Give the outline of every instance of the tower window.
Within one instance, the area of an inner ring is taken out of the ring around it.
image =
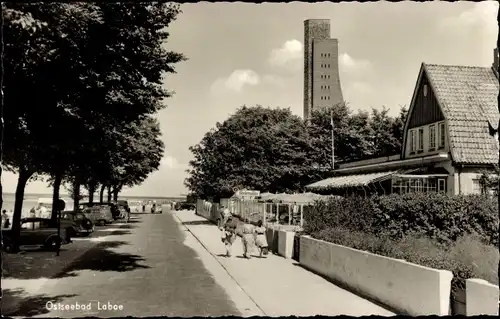
[[[328,68],[330,68],[330,64],[328,64]]]
[[[330,57],[330,53],[328,53],[328,57]]]

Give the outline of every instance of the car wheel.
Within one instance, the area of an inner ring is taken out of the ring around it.
[[[104,220],[99,220],[98,223],[100,226],[105,226],[106,225],[106,221]]]
[[[61,245],[61,240],[56,238],[57,237],[53,236],[48,239],[47,240],[44,246],[45,246],[46,249],[51,250],[57,250]]]
[[[2,240],[2,251],[4,251],[6,253],[13,253],[17,252],[18,248],[13,241],[8,238],[4,237]]]

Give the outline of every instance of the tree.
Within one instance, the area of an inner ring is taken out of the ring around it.
[[[335,162],[359,159],[371,154],[372,145],[370,140],[371,132],[369,125],[369,115],[365,112],[359,112],[354,115],[345,103],[335,105],[330,108],[323,108],[313,111],[307,127],[308,133],[313,147],[310,156],[315,162],[316,167],[331,170],[332,166],[332,132],[331,117],[333,120],[333,126]]]
[[[35,173],[48,173],[54,177],[54,201],[58,198],[60,183],[69,176],[81,179],[91,190],[98,185],[85,172],[95,172],[99,175],[105,175],[99,170],[104,169],[102,152],[108,146],[96,142],[103,136],[111,135],[116,128],[109,124],[117,123],[121,125],[139,120],[146,114],[153,114],[164,106],[162,100],[172,94],[162,87],[162,76],[175,71],[172,65],[185,59],[182,54],[169,51],[164,46],[168,33],[166,29],[180,11],[177,6],[163,3],[70,3],[53,3],[49,4],[33,3],[9,3],[2,14],[5,18],[6,49],[5,56],[5,94],[6,98],[5,127],[11,134],[5,142],[6,165],[19,173],[13,224],[14,234],[21,215],[24,188],[28,179]]]
[[[161,132],[158,121],[154,118],[149,116],[145,116],[139,120],[120,127],[113,135],[109,136],[110,140],[108,145],[112,145],[114,139],[114,145],[108,151],[110,166],[108,171],[111,172],[100,182],[107,186],[111,193],[107,192],[109,197],[111,195],[116,202],[119,193],[124,186],[131,187],[141,183],[147,178],[149,174],[158,169],[164,153],[164,144],[160,138]]]
[[[332,137],[331,114],[333,114],[334,130],[334,141],[335,163],[360,160],[375,157],[389,156],[401,153],[404,125],[406,118],[407,110],[402,108],[398,117],[394,118],[388,115],[388,110],[384,108],[380,111],[373,109],[371,114],[361,111],[354,113],[344,104],[338,104],[328,108],[324,108],[313,111],[308,126],[308,130],[313,148],[311,155],[317,166],[324,171],[332,169],[332,149],[331,145]]]
[[[242,188],[273,192],[286,192],[299,190],[310,181],[311,163],[308,158],[310,147],[304,121],[291,113],[290,109],[276,109],[264,108],[260,106],[250,107],[244,106],[222,123],[217,123],[216,128],[206,133],[200,143],[189,148],[195,157],[190,163],[189,176],[185,183],[191,192],[204,199],[217,199],[232,196],[235,190]]]

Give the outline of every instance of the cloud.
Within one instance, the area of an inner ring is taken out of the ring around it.
[[[179,163],[175,157],[166,155],[168,156],[164,156],[160,164],[160,169],[168,169],[170,170],[175,169],[179,169],[186,168],[187,166],[187,164],[183,164]]]
[[[350,56],[350,55],[346,53],[342,53],[339,57],[339,64],[341,69],[343,69],[348,72],[357,71],[365,71],[371,68],[371,63],[367,60],[359,59],[355,59]]]
[[[293,39],[285,42],[280,48],[276,48],[272,50],[268,60],[269,63],[274,66],[296,69],[302,67],[303,49],[303,45],[300,41]]]
[[[254,86],[260,84],[260,78],[258,74],[254,71],[249,69],[239,69],[234,71],[227,77],[220,77],[212,84],[211,89],[212,93],[218,93],[226,90],[237,92],[241,92],[245,86]]]
[[[497,20],[496,18],[499,5],[497,1],[484,1],[479,3],[475,3],[471,9],[461,12],[459,15],[445,18],[441,21],[441,28],[449,29],[478,27],[482,29],[492,31],[497,29]]]

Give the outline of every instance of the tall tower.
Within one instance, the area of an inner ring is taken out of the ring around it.
[[[325,19],[310,19],[304,21],[304,118],[308,119],[313,109],[328,107],[343,102],[339,73],[338,60],[338,39],[331,39],[330,30],[330,21]]]

